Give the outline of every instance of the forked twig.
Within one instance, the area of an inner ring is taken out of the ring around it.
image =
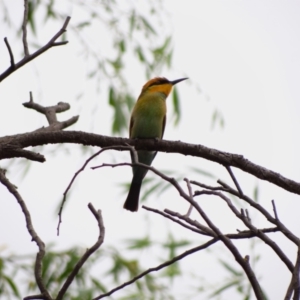
[[[257,299],[259,300],[263,300],[264,298],[260,285],[248,261],[243,258],[235,246],[230,239],[223,234],[218,227],[216,227],[199,205],[193,198],[186,194],[177,181],[173,178],[167,176],[156,169],[150,166],[140,163],[136,163],[132,164],[128,163],[120,163],[118,164],[103,164],[99,166],[93,167],[91,168],[94,169],[105,167],[133,166],[142,167],[152,171],[163,179],[169,182],[176,188],[180,195],[192,205],[198,212],[208,225],[233,255],[245,272],[251,284]]]
[[[60,225],[62,222],[62,214],[63,208],[67,198],[67,195],[73,184],[78,175],[82,172],[83,172],[86,167],[91,160],[92,160],[103,152],[109,150],[128,150],[132,151],[133,147],[129,146],[113,146],[111,147],[107,147],[103,148],[88,158],[82,166],[78,171],[76,171],[71,180],[65,191],[63,193],[63,197],[58,214],[59,218],[57,228],[57,235],[59,235]]]
[[[39,49],[35,52],[31,54],[29,54],[28,47],[26,48],[27,43],[26,38],[26,36],[23,31],[23,42],[25,54],[24,58],[22,59],[17,63],[13,64],[11,63],[10,67],[1,74],[0,75],[0,82],[7,78],[7,77],[20,68],[40,55],[49,49],[56,46],[64,45],[68,43],[68,41],[66,41],[56,42],[57,39],[65,32],[71,17],[67,17],[61,29],[52,37],[48,43]],[[11,61],[12,63],[12,51],[9,51],[10,47],[9,46],[8,50],[10,54]],[[25,36],[25,40],[26,42],[24,44],[24,36]],[[7,47],[7,42],[6,45]]]
[[[105,234],[105,229],[101,212],[101,210],[96,211],[92,204],[90,203],[89,202],[88,207],[96,219],[98,224],[99,229],[99,233],[98,238],[96,242],[91,248],[87,249],[83,256],[81,258],[77,263],[63,285],[58,294],[56,300],[62,300],[66,292],[76,276],[83,265],[87,260],[102,244],[104,240]]]

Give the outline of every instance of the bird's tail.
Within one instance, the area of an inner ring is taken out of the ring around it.
[[[134,212],[138,211],[139,197],[142,181],[138,182],[136,182],[132,181],[128,195],[123,207],[123,208],[128,210],[132,212]]]

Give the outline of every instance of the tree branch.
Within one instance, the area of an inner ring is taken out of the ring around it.
[[[64,45],[68,43],[68,41],[56,42],[57,38],[61,36],[66,30],[67,27],[71,17],[67,17],[62,27],[53,37],[48,43],[41,48],[35,52],[33,54],[29,55],[28,48],[25,47],[27,46],[26,35],[23,30],[23,42],[25,54],[24,58],[17,63],[13,65],[11,63],[11,66],[5,71],[0,75],[0,82],[7,78],[10,75],[14,72],[46,51],[51,48],[55,46],[57,46]],[[25,10],[24,12],[24,17],[25,15]],[[25,21],[24,19],[23,23],[23,25]],[[25,0],[25,4],[27,1]]]
[[[198,228],[200,227],[196,226],[196,222],[199,224],[197,221],[193,221],[191,220],[186,216],[179,215],[188,223],[192,223],[193,226],[186,225],[186,224],[179,220],[175,218],[171,215],[169,213],[170,211],[166,209],[164,212],[163,212],[159,210],[148,207],[143,205],[142,208],[148,211],[150,211],[163,216],[164,217],[171,220],[176,223],[187,229],[196,233],[212,237],[215,237],[215,235],[210,229],[200,224],[202,227]],[[205,227],[205,232],[202,228]],[[189,221],[185,220],[188,219]],[[194,228],[197,227],[198,229]]]
[[[9,148],[7,149],[3,149],[3,152],[6,153],[6,158],[25,158],[33,161],[40,162],[45,162],[46,160],[44,156],[38,153],[36,153],[32,151],[21,149]]]
[[[238,191],[235,190],[225,183],[218,179],[218,183],[222,185],[225,189],[226,187],[226,192],[228,192],[247,202],[249,204],[256,209],[265,216],[268,221],[276,225],[283,234],[290,240],[298,246],[300,242],[299,238],[292,233],[278,218],[273,218],[271,214],[257,202],[253,200],[249,197],[245,195],[241,195]],[[197,194],[197,191],[194,193]],[[276,214],[277,216],[277,211]]]
[[[265,242],[268,246],[272,248],[273,250],[278,256],[285,264],[290,271],[293,272],[294,268],[293,264],[292,263],[284,253],[278,246],[275,242],[262,232],[259,230],[253,225],[251,223],[247,217],[238,211],[232,203],[231,200],[222,193],[221,192],[204,190],[203,192],[202,190],[202,195],[206,194],[207,195],[213,195],[217,196],[225,201],[230,209],[235,215],[238,218],[243,221],[246,226],[258,237]]]
[[[109,150],[120,150],[120,147],[106,147],[97,152],[88,158],[83,165],[73,176],[69,184],[63,194],[63,197],[58,214],[59,218],[57,229],[57,235],[59,236],[60,225],[62,222],[62,214],[63,208],[67,198],[67,195],[70,189],[78,175],[85,169],[89,162],[99,155],[103,152]],[[122,146],[123,150],[127,150],[131,148],[130,146]]]
[[[249,263],[249,260],[242,257],[238,250],[229,238],[224,235],[217,226],[216,227],[208,217],[204,211],[200,206],[194,199],[184,192],[184,191],[176,180],[167,176],[154,168],[150,166],[140,163],[136,163],[132,164],[128,163],[120,163],[118,164],[103,164],[99,166],[92,167],[92,169],[111,166],[109,167],[130,166],[137,166],[145,168],[152,171],[166,181],[172,184],[176,189],[180,195],[182,197],[190,203],[197,211],[205,221],[207,224],[214,232],[232,254],[243,269],[247,276],[250,282],[256,296],[257,300],[264,300],[264,296],[261,289],[260,285]]]
[[[230,175],[237,189],[242,196],[243,194],[242,190],[238,182],[231,169],[230,166],[225,166],[226,169]]]
[[[4,41],[7,47],[9,53],[11,66],[13,69],[15,65],[13,53],[10,46],[8,41],[6,37],[5,36]]]
[[[93,298],[93,300],[97,300],[111,295],[117,291],[133,283],[148,274],[155,271],[158,271],[178,261],[191,254],[207,248],[216,242],[217,242],[217,239],[211,239],[210,241],[206,242],[206,243],[191,249],[187,251],[160,265],[156,267],[152,268],[150,268],[132,279],[115,288],[108,292],[97,297]]]
[[[40,113],[45,115],[50,126],[36,130],[37,131],[55,131],[64,129],[72,125],[78,121],[79,117],[80,116],[75,116],[71,118],[68,120],[62,122],[58,122],[56,114],[59,113],[64,112],[70,109],[70,105],[68,103],[60,102],[57,105],[51,106],[46,107],[34,102],[32,96],[32,92],[30,92],[30,101],[28,102],[23,103],[23,106],[27,108],[32,109]]]
[[[56,300],[62,300],[67,290],[80,270],[83,265],[87,260],[102,244],[104,240],[105,234],[105,229],[101,212],[101,210],[96,211],[92,204],[90,203],[89,202],[88,207],[96,219],[98,224],[99,230],[98,240],[96,242],[91,248],[87,249],[83,256],[82,257],[77,263],[68,277],[65,282],[58,294]]]
[[[47,298],[41,294],[37,295],[33,295],[24,297],[23,300],[47,300]]]
[[[33,132],[4,137],[0,138],[0,159],[7,158],[2,153],[2,149],[9,144],[13,147],[14,145],[23,148],[31,146],[38,146],[46,144],[67,143],[71,143],[101,147],[120,146],[134,146],[136,150],[141,150],[158,151],[170,153],[175,153],[197,157],[201,157],[214,162],[238,168],[263,180],[268,181],[290,192],[300,195],[300,183],[294,181],[284,177],[280,174],[255,164],[251,162],[239,155],[228,153],[205,147],[205,146],[165,140],[141,139],[132,139],[112,137],[77,131],[59,131],[55,132]],[[121,152],[124,150],[120,148]]]
[[[2,169],[0,169],[0,181],[16,199],[22,210],[25,217],[26,225],[28,231],[32,239],[37,245],[39,250],[36,257],[35,266],[35,274],[36,282],[43,296],[48,300],[53,300],[49,293],[43,281],[42,276],[42,261],[45,254],[45,245],[34,229],[31,219],[30,213],[24,201],[14,185],[9,181],[5,175],[5,171]]]
[[[182,215],[176,212],[174,212],[168,209],[165,209],[163,213],[162,211],[145,206],[142,206],[142,208],[160,215],[171,220],[176,223],[190,230],[199,234],[212,237],[216,237],[215,233],[209,228],[205,226],[194,220],[189,219],[186,215]],[[225,234],[225,236],[231,239],[243,239],[257,237],[257,236],[254,232],[247,230],[243,231],[239,231],[239,233],[235,234]],[[277,232],[280,230],[276,227],[272,227],[274,228],[269,228],[259,229],[259,231],[266,233]],[[184,220],[188,223],[200,229],[195,229],[194,227],[190,226],[187,225],[173,217],[174,216]]]
[[[22,38],[24,50],[24,54],[26,58],[27,56],[28,58],[29,54],[27,39],[27,29],[28,13],[28,0],[24,0],[24,13],[22,27],[22,32],[23,36]]]

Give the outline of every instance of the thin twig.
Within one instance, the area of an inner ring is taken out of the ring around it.
[[[297,259],[294,269],[293,278],[294,276],[294,300],[296,300],[300,299],[300,277],[299,279],[300,271],[300,244],[298,248]]]
[[[126,150],[132,150],[132,147],[130,146],[114,146],[110,147],[107,147],[103,148],[88,158],[82,166],[73,176],[69,184],[66,189],[63,193],[63,197],[58,214],[59,218],[57,228],[57,235],[59,236],[60,225],[62,222],[62,214],[63,208],[67,198],[67,195],[75,180],[80,173],[85,169],[89,162],[99,155],[103,152],[109,150],[121,150],[119,149]]]
[[[14,68],[15,66],[14,58],[12,50],[8,41],[6,37],[5,36],[4,41],[5,43],[9,53],[10,58],[11,68]]]
[[[176,219],[168,214],[159,210],[148,207],[143,205],[142,208],[149,211],[154,212],[154,213],[162,215],[162,216],[171,220],[176,223],[177,223],[183,227],[184,227],[190,230],[199,234],[205,235],[208,236],[213,236],[213,234],[208,234],[208,233],[201,230],[195,228],[191,226],[187,225],[179,220],[177,219]]]
[[[268,221],[276,225],[285,236],[295,244],[298,246],[300,242],[299,238],[292,233],[280,220],[275,218],[264,208],[258,203],[249,197],[245,195],[242,195],[237,191],[232,188],[227,184],[220,180],[216,181],[225,188],[226,188],[227,192],[231,194],[236,196],[245,201],[265,216]]]
[[[31,218],[30,213],[24,201],[14,185],[9,181],[5,175],[5,171],[2,169],[0,169],[0,181],[16,199],[22,210],[25,218],[26,224],[27,229],[32,239],[37,245],[39,250],[36,257],[35,266],[35,276],[36,282],[39,288],[45,299],[50,300],[52,299],[43,281],[42,276],[42,261],[45,254],[45,245],[34,229]]]
[[[170,183],[176,188],[180,195],[182,197],[195,207],[195,208],[211,229],[215,232],[218,237],[224,244],[233,255],[245,272],[251,284],[257,299],[259,300],[263,300],[264,298],[260,285],[249,263],[250,262],[245,261],[241,255],[238,250],[229,238],[223,235],[223,234],[212,222],[196,201],[195,202],[193,198],[186,194],[177,181],[173,178],[171,178],[160,172],[156,169],[150,166],[144,164],[138,163],[131,164],[129,163],[121,163],[117,164],[103,164],[99,166],[93,167],[91,168],[94,169],[105,167],[134,166],[142,167],[152,171],[154,173]]]
[[[286,293],[284,300],[290,300],[294,292],[294,300],[298,300],[299,298],[300,286],[299,281],[299,277],[300,259],[300,246],[298,247],[297,258],[292,276],[291,275],[291,280]]]
[[[262,240],[269,246],[273,249],[273,250],[278,256],[285,264],[292,273],[294,268],[292,263],[289,259],[281,249],[275,242],[262,232],[259,230],[253,225],[251,223],[248,219],[248,218],[244,212],[244,210],[241,210],[241,214],[238,210],[232,203],[231,200],[222,193],[217,191],[206,191],[207,196],[208,195],[213,195],[217,196],[225,201],[230,209],[236,216],[238,218],[243,221],[246,226]]]
[[[247,220],[251,223],[251,220],[250,215],[248,209],[245,209],[245,212]]]
[[[189,193],[189,196],[192,197],[193,197],[193,193],[191,185],[189,179],[185,178],[184,177],[184,181],[186,181]],[[193,207],[190,203],[190,206],[186,214],[187,217],[189,217],[192,211]]]
[[[271,200],[273,208],[274,214],[276,220],[279,220],[276,207],[275,202],[274,200]]]
[[[219,186],[215,187],[204,184],[193,180],[191,180],[190,183],[198,186],[209,190],[222,191],[226,191],[226,188],[225,188],[221,186]]]
[[[33,95],[31,90],[29,93],[30,98],[29,102],[31,103],[35,101],[33,101]]]
[[[91,203],[90,204],[89,202],[88,207],[96,219],[98,224],[99,229],[99,233],[98,238],[96,242],[91,248],[87,249],[83,256],[81,258],[74,267],[72,271],[69,275],[59,292],[57,296],[56,300],[62,300],[66,292],[71,284],[83,265],[92,254],[98,249],[99,249],[102,244],[104,240],[105,234],[105,229],[101,212],[101,210],[96,211],[96,210]]]
[[[61,29],[53,36],[48,43],[39,49],[35,52],[31,54],[26,55],[26,52],[24,58],[14,65],[14,67],[10,66],[7,70],[0,74],[0,82],[7,78],[10,75],[15,71],[34,59],[52,47],[57,46],[64,45],[68,43],[68,41],[56,42],[57,38],[61,36],[66,30],[68,24],[70,20],[70,17],[67,17]],[[25,49],[23,50],[26,51]]]
[[[132,279],[113,289],[108,292],[94,298],[92,299],[95,300],[101,299],[103,298],[111,295],[117,291],[122,289],[127,286],[131,284],[148,274],[152,272],[158,271],[182,259],[187,256],[204,249],[207,248],[218,241],[215,237],[207,242],[201,245],[186,251],[170,260],[156,267],[152,268],[150,268]]]
[[[159,210],[144,206],[142,206],[142,208],[155,213],[161,215],[186,228],[196,233],[203,235],[212,237],[216,237],[216,235],[210,228],[206,227],[198,222],[176,212],[174,212],[166,208],[163,212]],[[238,234],[223,234],[227,237],[231,239],[243,239],[257,237],[257,236],[254,232],[247,230],[244,231],[241,231],[240,230]],[[268,228],[258,229],[262,232],[267,233],[272,233],[277,232],[280,230],[278,228],[274,227],[272,228]],[[175,216],[200,229],[195,229],[194,227],[190,226],[187,225],[173,217],[174,216]]]
[[[238,191],[239,191],[240,195],[243,195],[243,193],[241,188],[237,180],[232,171],[230,166],[226,165],[225,167],[228,172],[230,175]]]
[[[28,57],[29,55],[28,45],[27,40],[27,30],[28,12],[28,0],[24,0],[24,13],[22,27],[22,31],[23,35],[22,40],[23,41],[24,53],[25,57]]]
[[[168,209],[165,209],[164,212],[169,215],[180,219],[185,221],[186,222],[190,225],[195,227],[202,232],[204,232],[200,234],[207,235],[212,237],[216,237],[216,234],[208,227],[202,224],[195,220],[191,220],[190,218],[185,215],[182,215],[176,212],[172,211]]]

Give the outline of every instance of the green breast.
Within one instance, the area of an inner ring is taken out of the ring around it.
[[[156,93],[146,94],[141,96],[137,102],[133,110],[132,115],[133,125],[131,131],[131,138],[162,138],[163,127],[164,125],[164,120],[166,113],[166,97],[163,93]]]

